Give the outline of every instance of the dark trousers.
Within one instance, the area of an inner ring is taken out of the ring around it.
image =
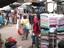
[[[39,37],[35,36],[32,36],[32,44],[35,44],[35,47],[40,48],[40,47],[39,44],[40,46],[40,41]]]
[[[27,41],[29,33],[29,32],[25,32],[25,38]]]

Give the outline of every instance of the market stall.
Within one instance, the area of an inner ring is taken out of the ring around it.
[[[40,16],[40,21],[41,33],[42,36],[40,37],[44,37],[43,36],[47,38],[41,38],[47,40],[48,40],[49,45],[50,45],[52,46],[48,46],[51,48],[53,46],[55,48],[57,43],[56,43],[58,35],[56,34],[61,33],[64,31],[64,26],[63,28],[64,24],[63,19],[64,19],[64,15],[62,14],[58,14],[52,13],[54,14],[50,13],[49,14],[47,13],[42,13]],[[50,43],[51,43],[52,44],[50,44]],[[53,43],[54,43],[54,44],[53,45]]]

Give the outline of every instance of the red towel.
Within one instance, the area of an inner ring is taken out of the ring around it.
[[[11,37],[9,39],[8,37],[8,42],[16,42],[16,39]]]

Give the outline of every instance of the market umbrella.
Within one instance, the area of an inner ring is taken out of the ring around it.
[[[20,6],[20,4],[10,4],[9,6],[13,9],[14,9]]]

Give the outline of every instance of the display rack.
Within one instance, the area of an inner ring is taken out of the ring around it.
[[[58,48],[58,44],[63,38],[64,40],[64,32],[60,33],[56,32],[53,33],[49,32],[48,35],[44,36],[41,36],[41,48],[45,47],[48,48]]]

